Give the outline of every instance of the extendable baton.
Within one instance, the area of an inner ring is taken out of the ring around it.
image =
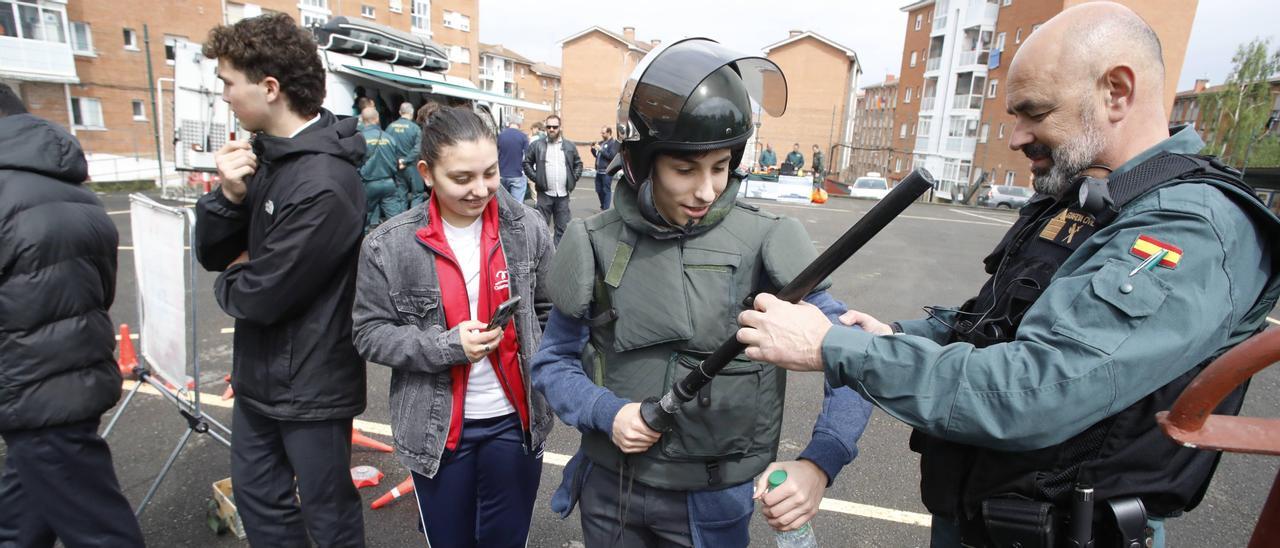
[[[913,202],[934,186],[933,178],[925,169],[917,168],[898,184],[835,242],[806,267],[801,273],[777,292],[777,298],[792,303],[798,302],[810,293],[815,287],[849,259]],[[674,415],[679,412],[680,405],[689,401],[729,363],[745,350],[745,345],[737,341],[735,335],[725,341],[695,369],[682,379],[675,382],[670,390],[660,398],[648,398],[641,405],[640,414],[645,423],[652,429],[659,432],[669,431],[674,424]]]

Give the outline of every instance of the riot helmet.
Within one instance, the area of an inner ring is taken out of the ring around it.
[[[664,151],[697,151],[727,148],[732,150],[730,170],[738,168],[753,130],[753,113],[762,110],[775,117],[785,113],[787,98],[786,79],[777,65],[765,58],[739,54],[707,38],[689,38],[653,49],[640,62],[625,85],[617,111],[618,138],[622,145],[618,158],[627,180],[631,185],[640,185],[648,180],[654,155]]]

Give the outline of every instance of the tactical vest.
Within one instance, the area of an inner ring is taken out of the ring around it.
[[[636,402],[661,395],[737,330],[736,318],[745,297],[760,291],[776,291],[817,255],[801,225],[732,200],[738,184],[729,184],[725,203],[712,228],[690,236],[658,238],[642,233],[624,220],[621,210],[634,212],[635,190],[619,184],[617,207],[585,220],[581,227],[569,226],[558,252],[585,264],[575,274],[552,277],[567,282],[551,292],[558,310],[589,321],[591,336],[582,360],[588,375],[620,397]],[[609,432],[585,432],[582,445],[591,461],[653,487],[677,490],[715,489],[750,481],[775,460],[779,444],[786,379],[784,370],[739,356],[675,416],[675,426],[645,453],[625,455],[612,443]],[[584,228],[589,248],[578,241]]]
[[[1159,430],[1154,415],[1169,408],[1195,376],[1212,361],[1212,357],[1121,412],[1103,420],[1063,443],[1034,451],[1002,452],[943,440],[917,430],[911,435],[910,448],[921,454],[922,498],[931,513],[959,519],[966,539],[982,537],[980,509],[983,499],[1012,496],[1055,503],[1064,509],[1073,486],[1079,481],[1093,485],[1097,500],[1138,495],[1151,516],[1173,516],[1198,505],[1216,467],[1220,453],[1180,447]],[[1219,188],[1275,238],[1280,232],[1280,223],[1239,179],[1239,174],[1209,157],[1162,153],[1107,182],[1115,207],[1101,212],[1085,211],[1077,204],[1041,195],[1023,208],[1016,223],[984,263],[991,276],[977,297],[964,304],[954,326],[951,342],[967,342],[979,347],[1012,341],[1024,315],[1071,253],[1095,232],[1113,220],[1127,203],[1160,187],[1202,180]],[[1242,320],[1241,325],[1260,330],[1280,291],[1280,272],[1274,272],[1258,303]],[[1227,397],[1215,413],[1237,414],[1242,404],[1244,386]],[[1151,463],[1160,463],[1161,468],[1153,471]]]

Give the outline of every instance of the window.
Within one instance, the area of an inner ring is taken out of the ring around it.
[[[144,108],[144,104],[142,100],[131,100],[133,120],[138,121],[146,121],[146,118]]]
[[[997,34],[995,45],[995,49],[998,51],[1003,51],[1005,45],[1006,37],[1006,33],[1002,32]]]
[[[546,91],[547,87],[547,80],[544,78],[539,78],[542,90]]]
[[[998,79],[990,80],[988,84],[987,95],[988,98],[995,98],[997,95]]]
[[[403,7],[402,0],[389,0],[389,5],[388,10],[392,13],[402,13]]]
[[[2,0],[0,4],[0,36],[6,36],[32,40],[66,43],[66,34],[64,26],[65,15],[61,9],[37,6],[34,0],[27,0],[28,3],[14,3],[9,0]]]
[[[71,101],[72,115],[72,124],[78,128],[91,129],[104,129],[100,100],[96,99],[76,97],[72,97]]]
[[[913,92],[914,88],[907,86],[904,98],[904,103],[910,103],[913,96]]]
[[[95,55],[92,42],[92,37],[89,23],[83,22],[71,22],[71,41],[72,49],[74,54],[91,56]]]
[[[445,27],[452,28],[468,32],[470,31],[470,17],[461,13],[448,10],[444,10],[443,17],[443,23]]]
[[[524,89],[520,89],[518,92],[518,98],[522,100],[526,98],[526,93]]]
[[[123,31],[123,38],[124,48],[131,50],[138,51],[137,40],[137,34],[134,29],[124,28]]]
[[[463,64],[470,64],[470,49],[459,46],[454,46],[448,46],[449,50],[449,57],[451,62]]]
[[[176,49],[179,42],[186,42],[185,37],[180,37],[166,36],[164,40],[165,55],[166,63],[169,65],[174,65],[176,57]]]
[[[997,138],[1000,139],[1004,139],[1005,137],[1005,124],[1001,123],[998,127],[998,131]]]
[[[372,19],[376,17],[375,12],[375,7],[361,4],[361,16],[363,17]]]
[[[1006,170],[1005,179],[1005,185],[1011,186],[1015,185],[1015,172],[1011,170]]]
[[[423,34],[431,36],[430,23],[430,4],[429,0],[412,0],[411,7],[411,31]]]
[[[907,133],[907,124],[903,123],[900,128],[900,138],[905,138]]]
[[[1002,0],[1002,6],[1010,6],[1012,2],[1012,0]]]
[[[986,143],[988,139],[989,129],[989,124],[984,122],[981,126],[978,139],[978,143]]]
[[[305,27],[322,26],[327,22],[327,17],[323,15],[319,15],[312,12],[301,12],[301,26]]]
[[[912,51],[910,57],[910,67],[916,67],[917,63],[917,53],[916,51]]]
[[[1023,29],[1019,28],[1016,30],[1015,37],[1015,44],[1020,44],[1022,36],[1022,30]]]
[[[299,7],[304,8],[314,8],[320,10],[327,10],[327,0],[300,0]]]
[[[902,160],[900,157],[895,160],[895,172],[901,172],[902,170]]]
[[[331,12],[328,10],[328,0],[300,0],[298,6],[300,10],[300,20],[301,26],[306,27],[320,26],[326,23]]]
[[[916,18],[915,19],[914,30],[916,30],[917,31],[921,29],[922,23],[922,14],[917,14]]]

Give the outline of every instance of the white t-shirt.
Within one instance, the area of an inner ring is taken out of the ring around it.
[[[472,365],[468,382],[464,410],[464,419],[479,419],[497,417],[516,412],[508,401],[488,355]],[[465,278],[471,317],[476,320],[481,285],[480,281],[482,218],[477,218],[470,226],[461,228],[452,226],[447,221],[443,222],[446,237]]]

